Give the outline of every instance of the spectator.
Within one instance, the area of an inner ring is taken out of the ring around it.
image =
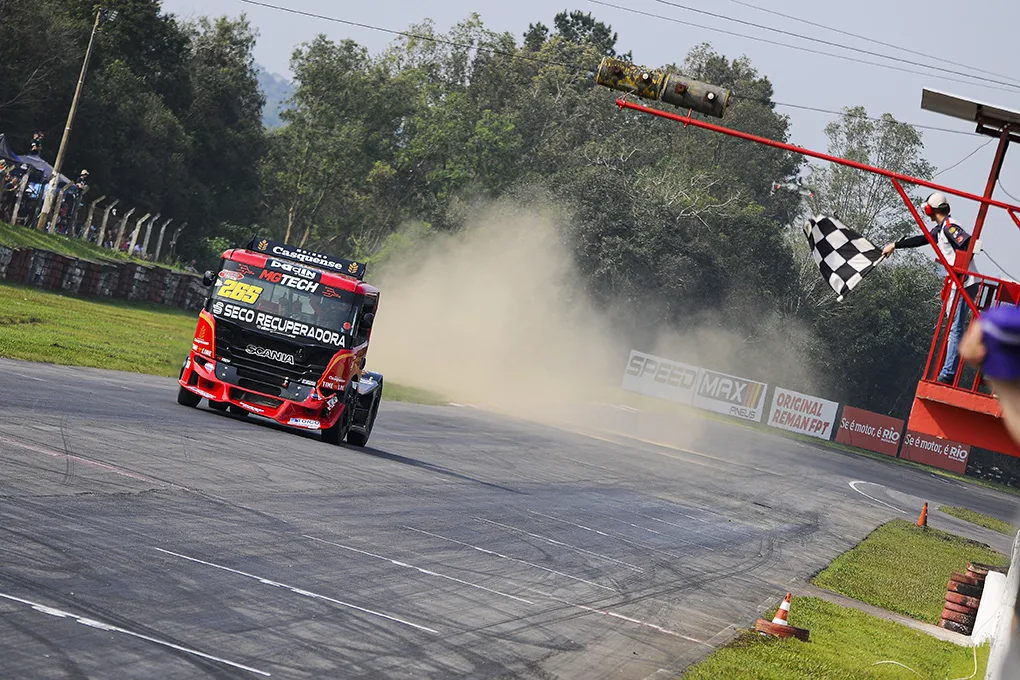
[[[33,138],[31,144],[31,154],[37,156],[41,155],[42,149],[42,141],[44,137],[44,133],[40,131],[35,131],[33,134]]]
[[[81,172],[76,184],[79,190],[84,190],[88,184],[89,178],[89,173],[85,168]]]

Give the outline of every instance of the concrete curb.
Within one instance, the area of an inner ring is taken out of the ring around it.
[[[1010,566],[1006,576],[1003,593],[998,609],[985,680],[1020,680],[1020,629],[1014,630],[1015,609],[1020,585],[1020,531],[1014,540]]]

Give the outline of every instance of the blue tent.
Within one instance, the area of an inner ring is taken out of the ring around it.
[[[6,138],[5,134],[0,133],[0,158],[16,162],[20,162],[20,158],[14,152]]]

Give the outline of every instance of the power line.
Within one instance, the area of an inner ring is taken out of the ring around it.
[[[564,62],[531,56],[517,51],[512,52],[488,46],[463,43],[447,39],[404,31],[396,30],[297,9],[253,0],[238,0],[243,3],[301,16],[357,27],[420,40],[457,47],[485,51],[513,58],[551,65],[562,66],[580,71],[590,71],[591,67],[584,67]]]
[[[894,44],[881,41],[873,38],[787,14],[740,0],[728,0],[729,2],[817,28],[822,29],[882,46],[900,50],[907,53],[925,57],[978,72],[1003,78],[1010,78],[1008,76],[944,58],[936,55],[929,54]]]
[[[671,22],[677,24],[732,36],[812,54],[855,63],[873,66],[902,73],[926,76],[931,76],[931,73],[899,67],[892,65],[814,49],[790,44],[719,28],[694,23],[667,16],[644,11],[599,0],[587,0],[593,4],[613,8],[630,13]],[[982,85],[987,88],[1014,93],[1019,86],[1014,85],[1010,88],[998,87],[991,85]],[[943,76],[939,76],[946,81],[955,82],[973,86],[974,82]]]
[[[779,102],[767,99],[743,97],[734,93],[733,98],[781,107],[820,113],[831,115],[837,117],[842,117],[844,112],[817,107]],[[904,121],[896,121],[909,125],[914,128],[938,132],[960,135],[972,136],[977,133],[967,131],[915,123],[911,123]],[[876,122],[883,122],[884,118],[872,116],[864,116],[864,118]]]
[[[997,183],[1001,191],[1006,194],[1009,198],[1018,203],[1020,203],[1020,199],[1018,199],[1014,196],[1008,192],[1001,182],[1001,180],[997,178]]]
[[[982,250],[980,254],[992,261],[991,264],[996,265],[996,269],[1002,272],[1014,280],[1017,280],[1015,276],[1009,272],[1003,269],[1003,265],[999,264],[994,258],[989,255],[987,251]]]
[[[939,172],[934,173],[933,178],[936,177],[957,167],[966,161],[994,141],[996,141],[995,138],[991,138],[969,153],[956,163],[938,171]]]
[[[485,46],[472,45],[434,36],[412,33],[305,11],[255,0],[239,0],[243,3],[283,12],[406,37],[468,49],[477,49],[515,58],[551,65],[562,66],[573,69],[577,72],[591,71],[590,67],[536,57]],[[838,118],[842,116],[843,112],[818,107],[778,102],[767,99],[744,97],[734,94],[735,98],[781,107],[827,114]],[[952,134],[972,135],[971,132],[925,125],[907,123],[916,128]],[[618,6],[596,0],[589,0],[594,3],[647,15],[647,13]],[[700,28],[706,28],[671,18],[651,15],[667,20]],[[748,36],[740,36],[775,44],[781,44],[765,39]],[[720,29],[708,29],[717,30],[734,35],[741,35]],[[869,116],[870,120],[879,121],[883,119]],[[840,58],[842,55],[826,55]],[[808,49],[785,45],[797,49]]]
[[[781,29],[705,10],[698,9],[667,0],[655,0],[655,2],[683,10],[750,27],[841,49],[930,69],[954,75],[958,75],[998,85],[1002,85],[1015,89],[1020,89],[1020,83],[998,80],[932,65],[926,63],[903,59],[878,52],[812,37]]]

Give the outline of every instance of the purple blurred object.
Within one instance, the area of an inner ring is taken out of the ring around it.
[[[1014,380],[1020,378],[1020,308],[1012,306],[1001,306],[989,310],[980,317],[983,343],[986,349],[986,356],[981,369],[987,377],[1000,380]]]

